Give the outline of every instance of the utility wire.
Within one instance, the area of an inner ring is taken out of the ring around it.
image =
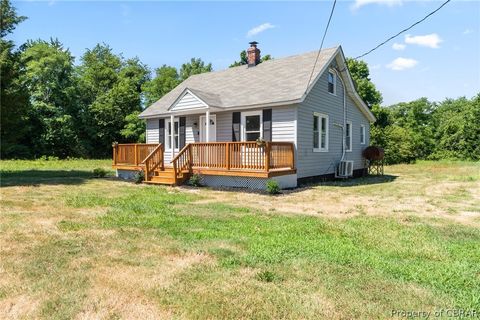
[[[403,33],[409,30],[415,26],[422,22],[434,14],[452,0],[447,0],[440,6],[435,10],[431,12],[423,18],[420,20],[414,23],[408,27],[399,32],[393,36],[392,36],[375,47],[367,52],[361,55],[354,58],[354,60],[356,60],[365,56],[369,54],[385,44],[398,36]]]
[[[311,80],[317,63],[321,50],[323,46],[324,40],[326,36],[332,17],[334,12],[337,0],[334,0],[331,10],[329,18],[324,32],[320,47],[317,54],[313,68],[308,81],[306,90],[308,90],[309,85]]]

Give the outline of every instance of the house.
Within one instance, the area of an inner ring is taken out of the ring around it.
[[[335,175],[345,177],[361,172],[366,165],[361,153],[369,144],[369,127],[375,118],[356,91],[347,67],[342,47],[336,47],[267,61],[260,63],[260,52],[256,42],[251,42],[247,52],[248,64],[220,71],[193,75],[146,109],[139,116],[146,121],[146,144],[115,145],[114,150],[114,165],[120,177],[127,177],[140,168],[145,171],[145,180],[150,183],[181,184],[192,174],[200,174],[204,184],[213,186],[264,188],[267,179],[276,179],[283,188],[296,187],[298,182]]]

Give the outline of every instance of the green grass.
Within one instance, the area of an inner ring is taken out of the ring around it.
[[[480,263],[480,233],[478,229],[455,225],[436,227],[420,222],[405,224],[394,219],[365,217],[353,218],[341,223],[336,220],[328,220],[311,217],[295,217],[277,216],[260,212],[246,213],[244,208],[220,206],[197,206],[194,215],[167,205],[146,202],[141,196],[137,201],[128,200],[114,203],[111,211],[99,220],[105,228],[133,227],[145,229],[152,229],[182,242],[186,248],[209,248],[209,252],[215,255],[221,265],[227,268],[236,267],[267,268],[295,264],[296,262],[344,267],[356,272],[366,270],[376,276],[392,282],[417,284],[430,289],[436,294],[447,296],[456,307],[471,308],[480,307],[480,291],[475,291],[480,285],[478,270]],[[215,243],[230,243],[237,251],[215,251]]]
[[[228,201],[220,202],[216,192],[203,188],[198,192],[154,186],[143,186],[107,179],[93,179],[88,175],[94,167],[102,167],[102,161],[72,161],[79,166],[72,172],[59,160],[49,170],[42,162],[2,162],[7,187],[2,188],[2,204],[9,210],[0,215],[0,240],[7,245],[0,249],[0,270],[11,276],[0,282],[0,318],[4,301],[25,295],[38,302],[36,309],[23,317],[67,319],[89,314],[107,318],[128,318],[155,314],[167,318],[247,318],[268,319],[291,318],[311,319],[326,318],[389,318],[392,310],[480,309],[480,232],[477,215],[466,223],[447,219],[461,215],[466,209],[478,208],[478,180],[472,163],[421,162],[417,164],[388,167],[386,178],[367,178],[338,183],[327,182],[287,196],[274,197],[275,211],[255,203],[271,201],[268,196],[221,193]],[[344,218],[283,212],[282,207],[292,202],[317,201],[316,211],[329,212],[321,200],[332,193],[345,197],[372,198],[372,206],[355,202]],[[420,193],[435,210],[445,213],[437,216],[419,213],[415,207],[384,213],[383,199],[399,199],[408,202],[418,198]],[[28,178],[26,173],[34,169],[42,171],[43,175]],[[40,186],[16,185],[18,177]],[[80,183],[70,184],[79,172],[85,174]],[[65,172],[65,177],[47,174],[58,170]],[[436,192],[446,193],[433,194],[431,181],[437,181]]]

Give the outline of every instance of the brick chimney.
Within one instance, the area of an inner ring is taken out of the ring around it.
[[[253,67],[260,63],[260,51],[257,47],[258,42],[253,41],[253,42],[248,43],[250,44],[250,46],[247,51],[247,57],[248,67]]]

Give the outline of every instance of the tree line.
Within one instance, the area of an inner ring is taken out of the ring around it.
[[[371,139],[370,144],[384,148],[385,152],[385,160],[386,164],[408,163],[418,160],[438,160],[443,159],[480,161],[480,93],[470,99],[463,97],[452,99],[447,99],[441,102],[431,102],[426,98],[422,98],[409,102],[400,103],[389,106],[382,106],[382,95],[370,80],[368,67],[366,62],[347,59],[348,66],[359,94],[367,104],[377,119],[370,129]]]
[[[71,52],[57,39],[43,40],[31,40],[17,46],[13,41],[4,39],[27,17],[17,15],[9,0],[1,0],[0,76],[1,120],[0,137],[2,158],[34,158],[42,156],[99,158],[111,156],[111,142],[145,142],[145,121],[138,119],[138,115],[143,109],[163,96],[191,75],[212,71],[212,65],[195,57],[178,68],[164,65],[154,70],[153,77],[151,70],[136,57],[126,58],[113,52],[112,48],[103,43],[85,51],[77,66]],[[473,98],[448,99],[440,103],[429,102],[426,98],[387,107],[381,106],[382,96],[370,79],[366,62],[348,59],[349,68],[359,93],[378,119],[371,127],[371,144],[385,148],[387,163],[411,162],[417,159],[441,159],[446,158],[480,160],[480,94]],[[241,51],[240,60],[234,62],[230,67],[246,64],[246,51]],[[269,55],[265,55],[262,62],[273,58]]]

